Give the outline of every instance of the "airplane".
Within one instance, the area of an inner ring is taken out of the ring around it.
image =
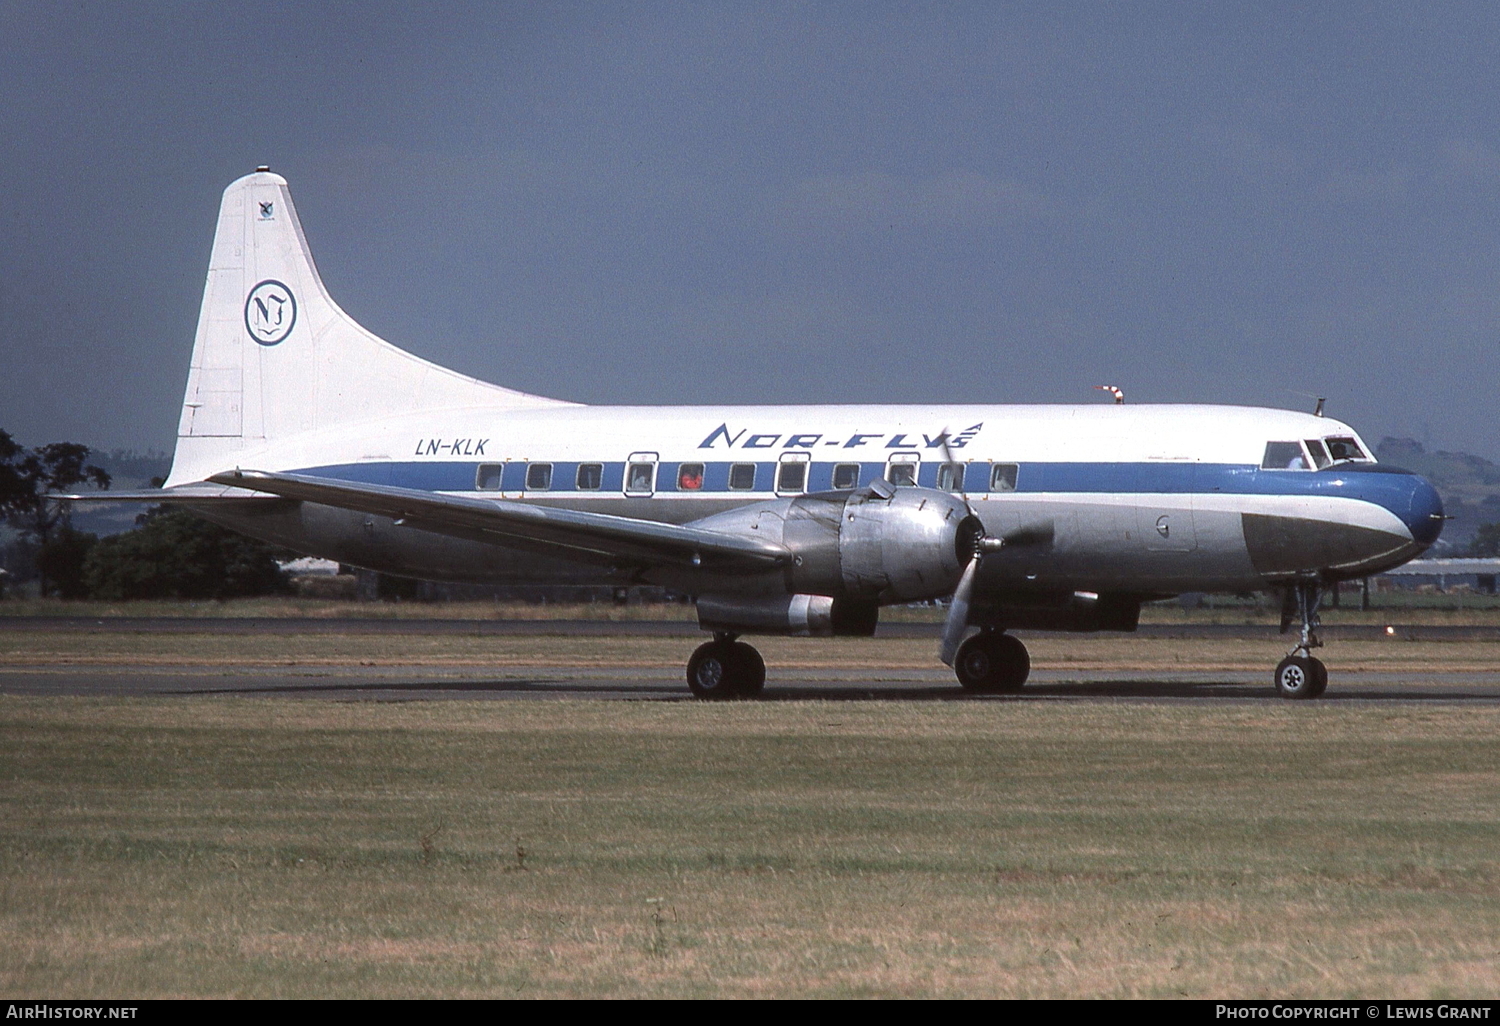
[[[170,474],[162,489],[110,494],[110,499],[182,503],[207,519],[266,542],[375,571],[452,582],[654,584],[694,597],[700,626],[712,635],[686,662],[687,687],[700,699],[750,698],[762,692],[767,669],[744,635],[872,636],[884,606],[947,599],[938,655],[972,693],[1016,693],[1029,677],[1030,655],[1011,631],[1135,631],[1143,603],[1189,592],[1280,592],[1284,629],[1298,625],[1297,642],[1273,672],[1274,689],[1286,699],[1315,699],[1325,691],[1329,674],[1317,657],[1320,600],[1330,586],[1395,568],[1435,543],[1445,522],[1440,496],[1423,477],[1378,462],[1353,427],[1318,414],[1224,405],[1129,405],[1054,405],[589,406],[526,393],[464,376],[395,347],[359,325],[331,299],[316,269],[285,179],[264,166],[227,186],[220,208]]]

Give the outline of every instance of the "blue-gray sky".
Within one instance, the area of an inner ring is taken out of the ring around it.
[[[1204,401],[1311,408],[1295,391],[1328,395],[1330,411],[1375,440],[1391,432],[1500,459],[1500,88],[1500,9],[1492,4],[874,4],[870,3],[108,4],[0,1],[0,168],[6,176],[0,266],[0,425],[30,444],[67,438],[103,447],[171,448],[219,197],[226,183],[264,162],[287,177],[325,282],[341,305],[374,332],[425,357],[497,383],[588,402],[1104,402],[1094,384],[1121,384],[1130,401]]]

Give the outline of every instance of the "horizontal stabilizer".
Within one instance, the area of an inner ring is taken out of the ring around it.
[[[201,483],[171,488],[107,491],[59,494],[48,497],[73,503],[207,503],[222,500],[268,499],[276,497],[238,487]]]
[[[659,565],[666,561],[723,572],[754,572],[771,570],[790,560],[791,554],[779,544],[692,527],[583,511],[547,507],[509,501],[447,495],[399,487],[362,484],[305,475],[239,470],[212,475],[211,482],[392,518],[401,526],[604,563]]]

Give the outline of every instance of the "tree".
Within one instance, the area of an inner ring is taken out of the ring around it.
[[[0,429],[0,516],[35,546],[42,595],[48,594],[51,575],[47,567],[66,568],[76,563],[79,537],[67,537],[58,553],[49,553],[58,524],[66,524],[68,513],[52,496],[80,485],[91,484],[99,490],[109,489],[110,477],[102,468],[86,463],[91,451],[87,446],[69,442],[51,443],[29,450],[16,443],[8,432]]]
[[[1465,554],[1470,557],[1489,558],[1500,556],[1500,523],[1488,523],[1480,526],[1477,530]]]
[[[0,428],[0,519],[8,519],[12,509],[17,507],[26,492],[19,469],[19,463],[25,452],[24,448],[17,443],[8,432]]]
[[[91,533],[77,531],[65,523],[56,528],[49,539],[37,552],[35,562],[42,579],[50,583],[64,600],[76,600],[89,597],[84,578],[84,568],[88,556],[97,541],[97,536]]]
[[[183,509],[158,505],[140,518],[140,526],[131,531],[99,540],[88,553],[82,569],[82,583],[90,597],[113,601],[156,598],[220,599],[287,592],[287,581],[276,561],[278,550],[208,522]]]

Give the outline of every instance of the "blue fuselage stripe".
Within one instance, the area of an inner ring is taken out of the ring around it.
[[[1133,494],[1228,494],[1302,497],[1344,497],[1376,503],[1405,520],[1411,512],[1413,478],[1406,472],[1378,464],[1345,465],[1318,471],[1265,470],[1252,465],[1154,462],[1132,463],[1076,462],[1020,463],[1013,494],[1082,493]],[[480,462],[411,461],[354,463],[306,468],[297,472],[346,481],[442,492],[480,492],[477,485]],[[778,462],[754,463],[753,488],[730,488],[732,461],[707,462],[689,466],[688,480],[698,479],[697,468],[702,467],[700,489],[678,488],[682,462],[665,461],[658,463],[654,491],[657,496],[714,496],[721,499],[743,496],[747,501],[774,491]],[[553,461],[550,488],[542,490],[526,488],[527,461],[502,463],[501,491],[510,495],[621,495],[626,475],[625,461],[600,461],[599,489],[578,489],[580,461]],[[836,462],[810,463],[805,491],[833,491]],[[986,492],[989,463],[977,462],[965,467],[965,484],[971,495]],[[858,486],[866,486],[886,473],[885,462],[860,462],[858,466]],[[940,464],[929,461],[919,466],[918,484],[935,488]]]

